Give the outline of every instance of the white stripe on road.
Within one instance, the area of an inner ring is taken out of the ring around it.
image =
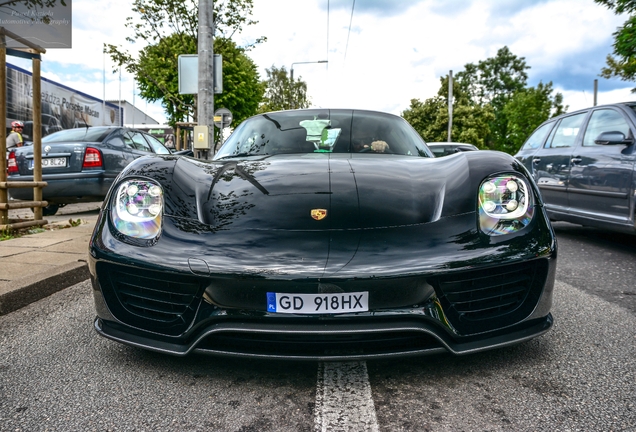
[[[366,362],[331,362],[319,364],[315,411],[315,430],[320,432],[343,431],[379,431],[367,370]]]

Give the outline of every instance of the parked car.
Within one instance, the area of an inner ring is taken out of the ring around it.
[[[426,144],[433,152],[436,157],[440,157],[449,155],[454,154],[459,152],[480,150],[475,145],[466,143],[446,142],[430,142]]]
[[[49,184],[42,191],[44,200],[48,201],[48,206],[43,209],[43,215],[54,215],[61,206],[71,203],[99,201],[103,200],[114,180],[124,167],[138,157],[158,154],[169,155],[170,151],[155,138],[148,134],[137,130],[123,127],[87,127],[59,131],[42,138],[42,180]],[[31,145],[18,148],[9,154],[8,165],[8,181],[33,181],[34,149]],[[12,199],[25,200],[33,200],[33,190],[29,188],[10,188],[9,193]]]
[[[41,137],[44,137],[55,132],[63,130],[60,121],[55,117],[51,115],[46,114],[42,114],[41,129]],[[32,145],[33,137],[33,121],[25,121],[24,123],[23,136],[25,143],[28,142]]]
[[[636,128],[636,102],[627,102],[593,107],[561,115],[542,124],[529,137],[515,157],[525,165],[540,189],[551,220],[568,222],[622,232],[635,233],[636,175],[635,176],[636,150],[634,135]]]
[[[466,354],[519,343],[548,332],[553,322],[550,312],[556,262],[556,240],[535,186],[521,165],[509,154],[488,151],[466,152],[453,157],[436,158],[413,128],[401,117],[372,111],[313,109],[262,114],[243,121],[211,160],[161,155],[137,159],[124,169],[106,197],[90,245],[89,262],[97,315],[93,326],[99,334],[119,343],[180,356],[193,352],[243,357],[312,360],[344,360],[441,353]]]

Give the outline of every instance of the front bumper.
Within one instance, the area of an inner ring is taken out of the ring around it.
[[[95,330],[102,336],[120,343],[157,352],[180,356],[196,353],[235,357],[317,361],[351,361],[440,354],[446,352],[458,355],[470,354],[492,349],[518,344],[544,334],[551,329],[553,322],[552,314],[548,316],[479,338],[467,338],[463,340],[455,340],[425,320],[404,319],[366,323],[330,324],[320,329],[313,325],[294,324],[288,325],[234,321],[214,324],[188,342],[180,343],[166,341],[134,333],[114,322],[96,318],[94,322]]]
[[[84,172],[63,174],[54,174],[44,175],[42,180],[47,182],[47,186],[42,189],[43,199],[48,201],[51,204],[65,204],[79,202],[90,202],[103,200],[114,180],[114,177],[108,177],[103,170],[96,170]],[[24,188],[14,188],[9,190],[9,194],[13,199],[22,200],[33,200],[33,193],[32,189]],[[7,181],[33,181],[33,176],[9,176]]]
[[[103,276],[92,279],[97,313],[95,328],[101,336],[129,345],[180,356],[195,352],[229,356],[261,358],[281,358],[297,360],[345,360],[408,356],[441,353],[466,354],[516,344],[543,334],[551,328],[553,322],[550,310],[556,262],[553,258],[541,258],[528,263],[513,264],[476,271],[454,273],[447,277],[431,276],[420,292],[408,287],[408,280],[400,280],[393,286],[404,286],[409,289],[391,291],[397,303],[418,303],[391,307],[371,307],[370,311],[338,315],[282,315],[259,310],[223,307],[214,303],[219,299],[208,288],[215,283],[201,278],[200,288],[192,288],[190,297],[186,298],[182,288],[194,280],[182,274],[177,295],[165,291],[178,277],[164,274],[163,286],[158,277],[148,278],[147,271],[138,271],[134,279],[127,273],[118,278],[121,266],[106,265],[90,266]],[[514,279],[512,287],[516,290],[525,285],[525,291],[512,297],[502,292],[511,290],[511,285],[501,283],[502,279],[522,273],[535,274],[534,278],[521,282],[522,278]],[[458,297],[457,290],[449,292],[447,286],[458,280],[470,280],[474,290],[467,290]],[[262,297],[265,307],[265,295],[254,286],[255,297]],[[357,290],[343,281],[338,284],[349,291]],[[488,309],[476,296],[488,297]],[[492,280],[489,287],[474,280]],[[375,297],[373,284],[369,282],[371,300]],[[285,281],[278,281],[279,289],[285,290]],[[224,301],[239,301],[226,296]],[[493,299],[494,289],[499,299]]]

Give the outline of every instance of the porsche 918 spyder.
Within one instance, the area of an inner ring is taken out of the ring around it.
[[[537,188],[524,166],[508,154],[490,151],[464,152],[437,159],[412,127],[401,117],[369,110],[311,109],[260,114],[241,123],[210,161],[175,155],[142,157],[129,164],[116,179],[105,200],[89,248],[89,262],[97,315],[93,325],[101,336],[129,345],[179,356],[194,352],[232,356],[310,360],[354,360],[438,353],[466,354],[519,343],[543,334],[552,327],[551,306],[556,264],[557,244]]]

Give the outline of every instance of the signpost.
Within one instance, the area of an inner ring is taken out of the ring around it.
[[[232,113],[228,109],[224,108],[220,108],[215,111],[214,116],[214,124],[217,128],[222,129],[229,127],[233,119]]]

